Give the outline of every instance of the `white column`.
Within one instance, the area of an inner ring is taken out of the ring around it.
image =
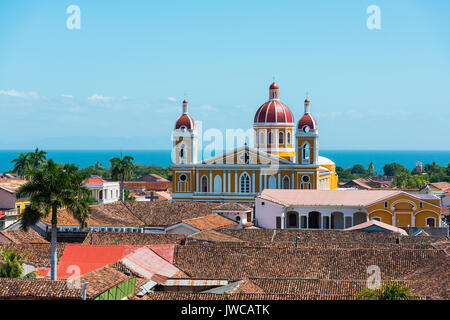
[[[285,213],[283,208],[283,211],[281,215],[281,229],[285,229]]]
[[[238,177],[237,170],[235,170],[235,193],[236,193],[240,192],[238,190]]]
[[[199,172],[200,171],[196,170],[196,186],[195,191],[198,192],[199,190]]]
[[[209,179],[209,193],[212,193],[213,191],[213,185],[212,174],[212,170],[210,170]]]
[[[291,178],[292,176],[291,181],[291,189],[294,189],[295,188],[294,179],[295,178],[294,171],[292,171],[292,173]]]
[[[262,190],[262,172],[260,168],[259,173],[259,191],[261,194]]]
[[[225,193],[226,191],[226,172],[227,171],[223,170],[223,176],[222,174],[223,180],[223,184],[222,193]]]
[[[255,193],[255,170],[253,170],[252,173],[252,193]]]
[[[278,187],[276,188],[281,189],[281,174],[282,173],[278,172],[278,179],[277,183]]]
[[[231,170],[228,170],[228,182],[227,180],[228,184],[228,193],[231,193]]]

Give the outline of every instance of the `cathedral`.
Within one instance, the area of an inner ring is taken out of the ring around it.
[[[319,156],[319,142],[318,125],[310,111],[310,102],[307,98],[304,102],[304,113],[296,125],[292,111],[280,101],[279,88],[274,81],[269,87],[269,100],[259,107],[255,115],[253,124],[254,138],[254,147],[246,145],[202,161],[197,160],[197,146],[198,138],[194,120],[188,111],[188,101],[184,99],[182,107],[182,114],[176,122],[172,136],[173,140],[173,189],[172,197],[174,201],[254,202],[255,197],[265,189],[316,189],[329,190],[336,189],[338,184],[338,177],[335,171],[335,163],[329,159]]]

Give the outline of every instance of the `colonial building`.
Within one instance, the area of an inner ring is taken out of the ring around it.
[[[97,176],[92,176],[87,179],[85,185],[88,189],[92,191],[93,198],[100,204],[105,203],[110,203],[114,202],[119,201],[120,197],[120,183],[112,181],[107,181]]]
[[[255,216],[257,226],[269,229],[279,228],[308,229],[345,229],[372,220],[376,220],[397,227],[441,227],[442,222],[440,218],[441,211],[439,198],[432,195],[412,194],[397,190],[265,190],[255,199]]]
[[[173,134],[173,201],[228,201],[253,202],[255,197],[265,189],[314,189],[331,190],[337,188],[338,177],[335,171],[335,166],[334,162],[326,158],[319,156],[319,136],[317,123],[310,111],[310,102],[307,98],[304,102],[304,113],[296,125],[292,111],[280,101],[279,88],[276,83],[272,83],[269,89],[269,100],[259,107],[255,115],[253,124],[254,138],[254,148],[246,145],[236,149],[203,161],[197,161],[197,133],[194,120],[188,111],[188,102],[184,99],[182,114],[177,120]]]

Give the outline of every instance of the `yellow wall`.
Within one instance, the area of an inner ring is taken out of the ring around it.
[[[384,223],[392,224],[392,218],[395,214],[395,225],[399,227],[405,227],[409,226],[424,227],[426,224],[426,218],[431,217],[435,218],[436,227],[439,223],[440,211],[440,207],[410,196],[404,193],[402,193],[394,197],[380,201],[366,208],[370,218],[377,216],[381,217]],[[386,209],[384,204],[386,201],[388,205]],[[416,218],[413,224],[413,216]],[[420,203],[422,203],[422,208],[420,207]]]

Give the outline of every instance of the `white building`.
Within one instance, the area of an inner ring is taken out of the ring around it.
[[[85,186],[92,191],[92,195],[99,204],[104,204],[119,201],[120,197],[120,182],[114,182],[107,181],[97,176],[91,176],[86,182]]]

